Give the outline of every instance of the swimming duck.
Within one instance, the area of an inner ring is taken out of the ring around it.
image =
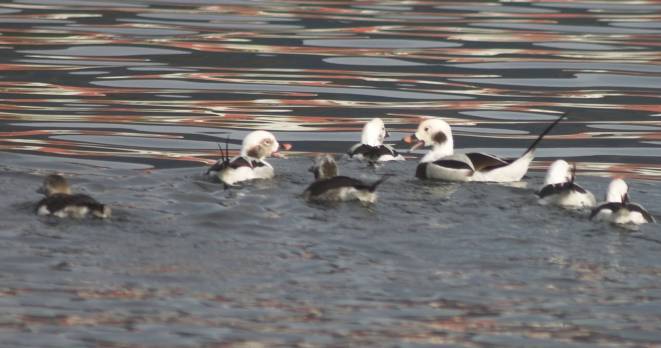
[[[595,206],[596,202],[594,195],[582,187],[575,183],[575,166],[570,166],[565,160],[557,160],[552,163],[547,172],[543,186],[536,194],[538,195],[540,204],[545,205],[549,204],[561,206],[567,208],[591,208]]]
[[[631,203],[628,193],[628,186],[624,180],[618,178],[611,181],[609,185],[606,197],[606,202],[601,203],[597,207],[593,209],[591,214],[590,219],[598,221],[606,221],[611,223],[624,225],[628,224],[632,224],[636,225],[646,223],[655,223],[654,217],[640,205],[635,203]]]
[[[338,176],[338,171],[337,164],[331,155],[321,155],[316,158],[314,164],[309,170],[314,173],[316,181],[309,186],[303,193],[304,199],[312,201],[346,201],[357,200],[366,203],[374,203],[377,199],[376,189],[385,179],[385,177],[378,180],[370,184],[365,183],[360,180],[344,176]]]
[[[250,132],[243,140],[240,155],[230,159],[227,152],[221,155],[223,158],[210,167],[207,173],[211,175],[215,174],[224,185],[232,185],[238,182],[256,179],[268,179],[274,177],[274,168],[263,159],[270,156],[278,158],[285,157],[278,152],[280,145],[273,134],[262,130]],[[291,148],[291,144],[283,144],[282,146],[286,151]]]
[[[347,153],[349,157],[361,160],[368,160],[372,162],[381,162],[395,160],[405,160],[403,156],[396,151],[392,146],[383,144],[383,141],[389,136],[384,123],[380,118],[374,118],[365,124],[362,131],[361,139],[361,143],[356,144],[349,149]]]
[[[423,146],[432,146],[431,150],[421,159],[416,171],[416,177],[423,179],[436,179],[450,181],[510,182],[520,181],[526,173],[534,155],[536,147],[542,139],[564,116],[563,115],[546,128],[521,157],[514,159],[503,159],[494,155],[482,153],[476,153],[454,154],[454,148],[452,132],[448,123],[441,119],[437,118],[428,119],[421,122],[416,132],[404,138],[406,143],[416,143],[412,146],[411,151]]]
[[[46,177],[42,186],[38,191],[45,194],[47,196],[37,203],[36,209],[37,215],[51,215],[63,218],[69,217],[78,218],[83,218],[89,214],[96,217],[105,219],[111,217],[111,210],[109,206],[100,203],[90,196],[83,194],[72,194],[70,187],[66,179],[60,175],[56,174],[51,174]]]

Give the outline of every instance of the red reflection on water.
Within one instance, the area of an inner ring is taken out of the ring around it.
[[[17,56],[0,63],[0,70],[9,74],[0,84],[0,120],[9,121],[87,122],[205,127],[209,129],[265,129],[304,132],[359,131],[365,119],[380,115],[393,130],[410,130],[422,116],[445,117],[454,125],[495,125],[527,129],[528,124],[536,126],[544,122],[495,120],[458,116],[458,112],[472,110],[527,112],[596,109],[620,113],[606,120],[566,121],[576,126],[570,134],[554,134],[549,139],[606,142],[610,139],[660,140],[661,131],[596,131],[585,126],[616,121],[624,125],[661,125],[654,119],[640,117],[641,113],[661,113],[656,91],[651,89],[509,88],[450,81],[454,78],[496,77],[512,71],[436,69],[436,64],[463,62],[595,62],[652,64],[661,57],[655,48],[661,45],[657,34],[589,34],[519,29],[485,29],[473,24],[506,21],[522,24],[561,24],[573,21],[606,22],[629,20],[657,22],[661,17],[653,13],[624,14],[611,12],[554,10],[551,14],[540,11],[510,12],[483,2],[411,1],[391,8],[379,2],[289,0],[257,6],[237,4],[187,6],[186,16],[220,14],[259,17],[240,22],[269,24],[269,18],[294,20],[273,23],[288,23],[298,27],[267,28],[257,26],[248,30],[229,30],[203,27],[214,20],[176,19],[177,10],[171,8],[118,6],[113,7],[19,4],[5,4],[4,7],[22,9],[21,13],[0,15],[9,19],[45,19],[66,20],[70,23],[1,25],[0,44],[10,46]],[[258,91],[254,92],[144,88],[106,88],[89,86],[88,81],[107,79],[170,79],[184,81],[214,81],[228,83],[378,89],[463,95],[475,98],[471,100],[414,100],[368,99],[348,94],[328,95],[317,93]],[[205,157],[218,155],[208,151],[174,151],[85,144],[77,142],[50,142],[48,129],[6,132],[2,135],[4,148],[27,151],[36,142],[53,153],[75,156],[112,156],[118,153],[128,156],[209,162]],[[126,45],[188,49],[192,55],[185,57],[94,57],[19,55],[22,49],[75,47],[82,45]],[[412,39],[458,43],[460,47],[423,48],[323,47],[302,44],[305,39]],[[321,63],[325,57],[369,57],[402,59],[429,64],[423,67],[339,66]],[[531,44],[543,42],[562,42],[641,47],[612,51],[584,51],[544,48]],[[162,64],[167,68],[187,68],[188,72],[147,73],[126,68],[133,63],[147,61]],[[187,34],[172,36],[140,36],[112,29],[183,29]],[[475,133],[473,137],[479,146],[480,137],[527,139],[535,135],[519,136]],[[141,14],[165,14],[157,23],[140,23]],[[67,70],[85,73],[91,69],[108,70],[105,75],[67,75]],[[95,18],[118,19],[123,22],[93,24]],[[258,57],[262,53],[278,62],[272,67]],[[296,58],[304,56],[319,63],[300,64]],[[442,9],[445,5],[475,7],[462,10]],[[191,98],[169,99],[158,94],[177,94]],[[117,67],[101,66],[104,60],[127,66]],[[249,57],[245,63],[240,59],[223,60],[225,52],[230,57]],[[39,58],[38,62],[27,64],[17,60]],[[73,65],[72,60],[86,60],[88,65]],[[523,3],[515,5],[531,10],[537,8]],[[319,27],[304,27],[306,23],[320,23]],[[642,73],[625,72],[631,76],[648,76]],[[565,74],[577,71],[556,69]],[[119,132],[103,133],[119,137]],[[93,134],[81,131],[72,134]]]

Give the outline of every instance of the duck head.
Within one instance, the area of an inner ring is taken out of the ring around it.
[[[56,194],[71,194],[71,190],[68,181],[62,176],[58,174],[49,174],[44,180],[43,185],[36,191],[39,193],[45,194],[46,196],[50,196]]]
[[[241,156],[242,156],[261,161],[265,158],[270,156],[277,157],[285,157],[280,153],[278,152],[280,145],[273,134],[269,132],[261,130],[255,131],[248,134],[243,140],[241,152]],[[283,149],[288,150],[291,148],[291,144],[282,144]]]
[[[409,144],[413,144],[410,150],[412,151],[418,148],[431,146],[434,147],[434,151],[442,152],[444,156],[451,155],[453,152],[453,139],[451,129],[449,124],[441,119],[437,118],[431,118],[421,122],[414,134],[407,136],[402,140]]]
[[[545,178],[544,185],[558,184],[572,181],[574,177],[574,167],[567,162],[563,160],[555,160],[551,165],[547,171]]]
[[[611,181],[608,187],[608,193],[607,191],[606,201],[609,202],[628,203],[629,201],[628,190],[628,186],[623,179],[618,178]]]
[[[384,123],[380,118],[374,118],[365,124],[362,131],[361,139],[361,143],[372,146],[381,146],[386,138],[389,136]]]
[[[333,157],[328,154],[323,155],[316,156],[313,166],[309,168],[309,171],[313,173],[315,177],[315,180],[319,180],[334,177],[338,175],[338,168],[336,163]]]

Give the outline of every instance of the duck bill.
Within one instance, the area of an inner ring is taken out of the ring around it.
[[[413,151],[425,145],[424,141],[418,139],[415,134],[413,134],[406,136],[403,140],[405,143],[410,144],[414,144],[410,149],[409,151]]]
[[[271,156],[275,158],[287,158],[286,155],[283,154],[278,151],[276,151],[272,153]],[[284,151],[286,151],[291,150],[293,146],[291,144],[287,143],[282,143],[280,145]]]

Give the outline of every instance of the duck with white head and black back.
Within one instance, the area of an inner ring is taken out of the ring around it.
[[[396,151],[392,146],[384,144],[385,139],[390,136],[389,135],[384,123],[380,118],[374,118],[364,125],[361,135],[361,142],[353,146],[348,150],[347,154],[349,158],[361,160],[367,160],[371,162],[383,162],[395,160],[405,160],[403,156]]]
[[[546,128],[526,151],[519,158],[511,159],[504,159],[494,155],[482,153],[467,153],[455,154],[452,132],[449,124],[440,118],[427,119],[421,122],[415,133],[404,138],[405,143],[413,143],[411,150],[424,146],[431,146],[432,148],[421,160],[416,171],[416,177],[423,179],[433,179],[451,181],[506,182],[520,181],[527,172],[529,166],[534,157],[536,147],[543,138],[564,116],[564,114]]]
[[[226,185],[230,186],[243,181],[258,179],[271,179],[274,175],[274,168],[264,160],[268,157],[284,158],[284,157],[279,151],[280,145],[273,134],[267,131],[259,130],[248,133],[243,140],[240,155],[230,159],[228,152],[222,153],[221,159],[208,169],[207,174],[216,177]],[[290,144],[282,144],[282,148],[286,150],[292,149]]]
[[[646,209],[639,204],[630,202],[630,198],[628,192],[628,186],[623,179],[617,178],[610,182],[607,193],[605,202],[601,203],[593,209],[590,218],[591,220],[600,221],[606,221],[614,224],[623,225],[637,225],[647,223],[654,223],[655,219]]]
[[[539,198],[539,203],[543,205],[555,205],[570,209],[591,208],[597,203],[593,194],[584,188],[575,183],[576,173],[576,167],[563,160],[556,160],[551,165],[547,171],[545,178],[544,184],[536,194]]]

